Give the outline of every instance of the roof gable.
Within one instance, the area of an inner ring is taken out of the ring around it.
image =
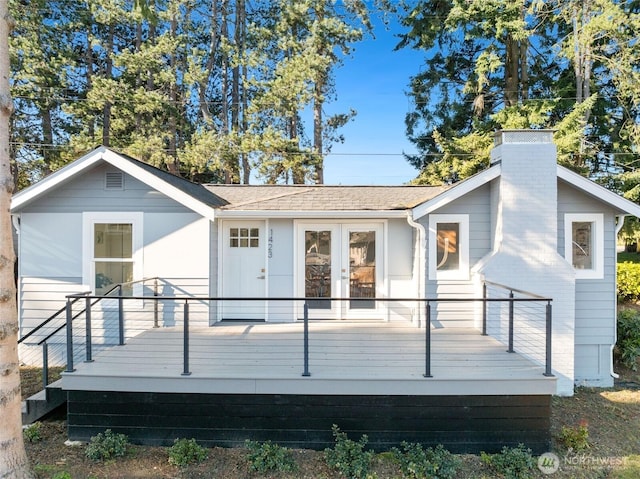
[[[559,179],[568,183],[580,190],[626,215],[630,215],[640,217],[640,206],[588,179],[564,167],[558,165],[557,170],[557,175]]]
[[[117,153],[105,147],[98,147],[77,160],[50,175],[41,181],[19,192],[12,197],[11,211],[16,212],[45,195],[50,191],[64,184],[102,161],[108,163],[176,201],[186,207],[212,220],[214,219],[214,208],[226,205],[225,201],[203,187],[122,154]]]
[[[501,167],[499,162],[489,168],[466,179],[454,185],[449,189],[441,194],[413,208],[413,219],[416,220],[423,217],[465,195],[485,184],[491,181],[500,175]]]

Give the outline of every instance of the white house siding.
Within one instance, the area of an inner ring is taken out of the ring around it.
[[[270,219],[267,223],[267,239],[266,243],[268,290],[268,297],[290,298],[295,296],[294,273],[294,241],[295,233],[292,219]],[[267,312],[268,320],[275,322],[295,320],[297,316],[294,312],[294,305],[289,302],[270,302],[267,306]]]
[[[576,279],[575,302],[575,382],[580,385],[599,386],[605,387],[614,385],[611,374],[612,356],[611,346],[615,343],[616,301],[615,281],[616,267],[615,215],[613,211],[605,207],[599,202],[564,183],[559,182],[558,189],[558,250],[564,257],[564,218],[566,213],[604,213],[604,277],[600,279]]]
[[[209,297],[209,257],[213,249],[210,239],[210,221],[195,213],[188,212],[178,213],[157,213],[153,212],[144,214],[144,278],[157,277],[161,279],[159,295],[164,296],[188,296]],[[210,322],[208,302],[197,302],[190,302],[190,320],[195,325],[208,325]],[[162,313],[164,324],[171,323],[176,306],[169,303],[162,303],[167,310]],[[184,305],[178,304],[179,316],[183,316],[182,309]]]
[[[418,286],[419,268],[419,255],[416,254],[419,247],[416,243],[418,236],[415,229],[409,225],[406,219],[390,219],[387,223],[387,261],[385,266],[388,296],[390,298],[419,298]],[[422,316],[419,310],[421,306],[418,302],[387,302],[388,319],[392,321],[396,320],[403,321],[411,319],[417,322],[418,318]]]
[[[20,223],[20,233],[18,237],[18,254],[21,258],[18,284],[21,334],[24,334],[65,305],[65,295],[86,291],[87,287],[82,285],[82,216],[71,213],[56,213],[52,214],[34,213],[22,213]]]
[[[470,269],[491,250],[491,226],[490,201],[491,193],[489,185],[485,185],[434,212],[434,214],[467,214],[469,218],[469,265]],[[436,326],[466,328],[479,326],[479,319],[480,303],[466,302],[464,303],[438,303],[434,309],[432,306],[432,321],[435,321]],[[481,290],[471,274],[468,280],[437,280],[428,278],[426,295],[430,298],[481,298]],[[427,216],[421,220],[427,229],[429,220]]]
[[[163,277],[165,285],[170,285],[174,294],[192,294],[204,296],[209,295],[210,235],[209,221],[131,177],[124,175],[124,190],[105,190],[105,171],[115,171],[109,166],[101,165],[89,171],[81,177],[50,192],[47,196],[25,208],[20,214],[19,254],[21,259],[19,275],[19,315],[22,335],[26,333],[64,306],[66,295],[87,291],[89,286],[83,284],[82,245],[82,214],[87,211],[142,212],[144,220],[143,257],[144,277],[156,276]],[[153,323],[153,301],[134,304],[125,301],[126,337],[132,337]],[[93,324],[97,331],[103,326],[112,327],[115,320],[115,307],[106,303],[93,312]],[[208,304],[192,304],[193,320],[209,323]],[[167,317],[168,308],[163,314],[161,306],[161,321]],[[99,343],[103,340],[96,334],[93,341]]]

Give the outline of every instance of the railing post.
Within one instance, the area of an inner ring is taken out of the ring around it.
[[[124,316],[123,299],[122,295],[123,291],[122,285],[119,286],[118,310],[119,332],[119,345],[125,345],[124,332]]]
[[[431,378],[431,329],[431,305],[428,299],[426,302],[426,310],[425,333],[425,371],[424,378]]]
[[[546,307],[546,329],[545,362],[545,371],[544,376],[553,377],[552,370],[552,306],[550,301],[548,301]]]
[[[303,341],[304,357],[304,370],[302,376],[307,377],[311,376],[309,369],[309,324],[308,305],[306,301],[303,307],[304,325]]]
[[[487,299],[487,285],[485,281],[483,284],[483,303],[482,326],[482,334],[483,336],[487,336],[487,308],[488,304]]]
[[[86,355],[85,362],[93,362],[92,357],[92,342],[91,319],[91,298],[87,297],[85,301],[85,316],[86,322],[85,327]]]
[[[159,326],[158,304],[158,281],[156,277],[154,280],[154,288],[153,292],[154,300],[154,328],[158,328]]]
[[[180,374],[183,376],[187,376],[191,375],[189,368],[189,307],[188,300],[185,300],[184,308],[183,331],[183,372]]]
[[[513,291],[510,291],[509,298],[509,326],[508,337],[508,348],[507,352],[514,353],[514,295]]]
[[[72,305],[71,299],[67,298],[66,311],[66,316],[67,354],[67,363],[66,372],[74,372],[73,345],[73,339],[72,322],[73,318]]]
[[[45,391],[49,383],[49,375],[48,370],[49,366],[48,355],[48,345],[46,341],[42,345],[43,350],[42,353],[42,374],[43,388]]]

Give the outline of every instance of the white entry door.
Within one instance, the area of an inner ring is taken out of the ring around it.
[[[221,262],[222,273],[221,277],[222,281],[221,290],[223,298],[264,298],[266,294],[265,243],[265,232],[264,221],[225,221],[222,225],[223,230],[222,239],[223,243],[222,248],[223,252]],[[221,319],[246,320],[265,319],[265,301],[250,300],[236,301],[224,301],[221,307]]]
[[[349,319],[353,318],[378,319],[383,316],[384,304],[373,299],[383,297],[383,224],[321,224],[299,224],[297,229],[298,263],[298,295],[313,299],[307,299],[310,319]]]

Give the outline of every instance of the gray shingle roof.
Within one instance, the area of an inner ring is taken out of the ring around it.
[[[406,210],[435,197],[450,187],[437,186],[346,186],[312,185],[220,185],[208,184],[204,186],[212,193],[228,202],[228,204],[220,208],[224,210],[247,211],[353,211],[364,210],[375,211]]]
[[[136,159],[123,153],[117,152],[117,154],[146,171],[152,174],[167,183],[183,191],[195,199],[203,203],[212,207],[217,208],[226,204],[224,200],[218,197],[202,185],[194,183],[181,177],[177,176]]]

